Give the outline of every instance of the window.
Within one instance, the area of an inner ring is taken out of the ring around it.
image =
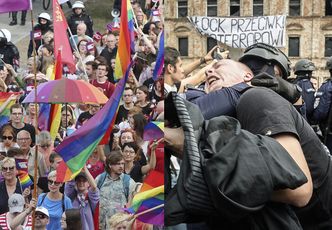
[[[332,56],[332,37],[325,37],[325,57],[329,57]]]
[[[178,0],[178,17],[187,17],[188,13],[188,1],[186,0]]]
[[[208,0],[207,3],[207,16],[217,16],[217,0]]]
[[[325,3],[326,3],[325,8],[325,15],[328,16],[332,16],[332,0],[326,0]]]
[[[182,38],[180,38],[178,39],[179,51],[181,56],[188,56],[188,38],[186,37]]]
[[[288,56],[295,57],[299,57],[300,43],[300,38],[298,37],[289,37],[288,50]]]
[[[240,0],[230,0],[230,16],[240,16]]]
[[[207,52],[211,50],[213,47],[217,45],[217,40],[213,38],[209,37],[207,37]]]
[[[263,14],[263,0],[253,0],[253,16],[262,16]]]
[[[300,16],[301,12],[300,6],[301,6],[300,0],[289,0],[289,16]]]

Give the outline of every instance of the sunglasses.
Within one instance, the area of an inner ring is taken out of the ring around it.
[[[2,171],[7,172],[9,169],[9,171],[13,171],[15,168],[15,166],[11,166],[13,167],[2,167]]]
[[[48,184],[51,185],[56,185],[56,186],[60,185],[61,182],[57,182],[52,180],[48,180]]]
[[[40,145],[41,148],[47,148],[51,146],[48,144],[44,145]]]
[[[2,136],[2,138],[1,136],[2,140],[7,140],[5,139],[12,140],[13,140],[13,136]]]
[[[42,213],[36,213],[35,215],[36,219],[37,217],[41,219],[43,219],[47,218],[47,215],[46,215]]]

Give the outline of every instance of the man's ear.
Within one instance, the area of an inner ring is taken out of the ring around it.
[[[254,76],[253,75],[253,74],[249,72],[245,74],[244,79],[243,77],[244,82],[250,82]]]
[[[170,64],[169,63],[166,67],[167,74],[168,73],[172,73],[173,72],[174,66]]]

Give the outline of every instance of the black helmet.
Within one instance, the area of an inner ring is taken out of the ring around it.
[[[326,64],[326,68],[329,70],[331,70],[332,68],[332,57],[329,57],[327,60]]]
[[[239,61],[245,63],[247,59],[248,60],[252,59],[253,57],[257,57],[266,61],[274,63],[278,65],[281,69],[283,77],[285,80],[290,74],[290,61],[286,55],[280,50],[270,45],[263,43],[256,43],[246,48],[243,55],[239,60]]]
[[[300,60],[295,64],[294,69],[294,73],[297,74],[300,72],[311,72],[315,70],[315,66],[313,62],[307,59],[302,59]]]

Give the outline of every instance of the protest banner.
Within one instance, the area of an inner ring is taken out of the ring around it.
[[[225,44],[234,48],[245,48],[253,44],[260,42],[266,43],[276,47],[285,47],[286,19],[286,15],[277,15],[275,16],[245,17],[228,18],[222,17],[210,17],[198,16],[188,17],[188,19],[201,34],[211,37]]]

